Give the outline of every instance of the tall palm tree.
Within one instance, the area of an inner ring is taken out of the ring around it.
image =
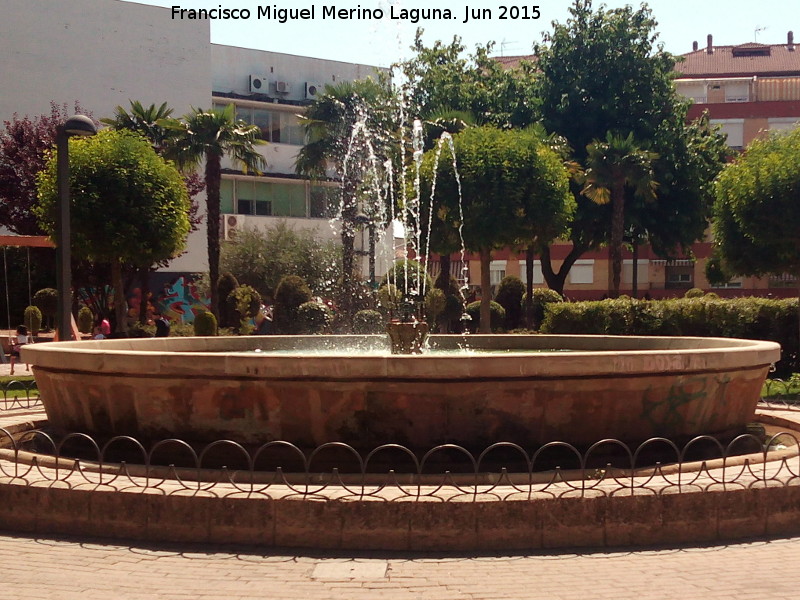
[[[655,180],[652,164],[658,155],[640,148],[631,133],[625,137],[608,131],[605,141],[593,140],[587,147],[586,169],[583,178],[583,186],[582,193],[596,204],[612,204],[612,216],[610,238],[610,250],[612,262],[612,288],[609,293],[613,297],[619,297],[622,264],[622,250],[625,225],[625,200],[626,190],[631,190],[634,195],[648,201],[655,199],[658,184]]]
[[[326,86],[324,94],[308,107],[301,120],[308,141],[296,155],[295,168],[297,173],[315,180],[326,180],[330,170],[341,183],[340,206],[343,280],[338,304],[340,313],[346,322],[353,317],[357,292],[355,268],[355,236],[361,202],[367,194],[364,189],[372,166],[380,164],[389,156],[394,124],[394,105],[386,82],[366,79],[352,82],[344,82]],[[376,216],[368,214],[370,232],[374,231]]]
[[[204,158],[205,162],[204,176],[207,198],[207,238],[210,285],[211,312],[217,316],[219,304],[217,285],[219,278],[220,236],[220,190],[222,157],[228,155],[244,172],[251,171],[259,172],[266,167],[266,159],[257,151],[256,146],[265,143],[260,137],[260,130],[257,126],[249,125],[242,121],[235,121],[234,104],[228,104],[225,108],[206,110],[197,107],[181,119],[162,119],[157,123],[170,131],[165,155],[172,158],[183,168],[197,166]]]

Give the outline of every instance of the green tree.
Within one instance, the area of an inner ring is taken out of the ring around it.
[[[207,239],[210,285],[210,310],[217,318],[219,305],[218,290],[220,251],[220,190],[222,157],[228,156],[246,172],[252,170],[257,172],[267,166],[264,157],[257,151],[256,146],[265,143],[260,137],[260,128],[234,119],[234,104],[229,104],[223,109],[206,110],[197,108],[180,120],[163,118],[158,124],[171,132],[167,141],[166,156],[175,159],[181,167],[194,166],[205,160],[204,177],[207,199]]]
[[[593,139],[603,139],[609,130],[629,133],[659,156],[652,164],[655,180],[661,183],[654,201],[638,202],[629,195],[625,198],[631,226],[646,233],[654,249],[662,256],[671,255],[700,239],[707,224],[712,200],[711,182],[721,167],[724,154],[723,139],[704,123],[686,124],[688,102],[677,95],[673,83],[675,58],[657,44],[656,23],[648,6],[593,10],[591,0],[575,0],[566,23],[554,23],[554,28],[535,49],[541,74],[541,115],[546,130],[563,136],[574,150],[574,159],[582,165],[587,157],[587,148]],[[556,272],[548,245],[539,245],[543,272],[549,287],[561,293],[570,268],[583,253],[607,243],[610,237],[611,205],[598,205],[582,194],[580,185],[572,188],[578,206],[570,228],[571,249]]]
[[[423,119],[433,131],[428,143],[444,129],[454,134],[461,129],[461,123],[492,125],[503,128],[526,126],[535,121],[538,111],[538,96],[536,92],[536,70],[531,62],[524,62],[513,72],[505,69],[489,55],[495,43],[477,47],[474,53],[468,54],[460,38],[456,36],[448,45],[438,40],[429,48],[422,43],[422,30],[418,29],[412,49],[416,55],[398,65],[403,74],[402,90],[407,102],[409,114]]]
[[[654,201],[657,186],[652,169],[652,163],[657,156],[640,148],[631,134],[625,137],[608,132],[605,141],[594,140],[587,149],[586,167],[582,193],[599,205],[612,204],[612,212],[610,242],[612,265],[612,288],[609,295],[616,298],[619,294],[622,265],[622,251],[625,228],[625,197],[627,189],[631,189],[635,195],[650,201]]]
[[[167,151],[168,142],[173,131],[164,126],[163,120],[171,117],[173,109],[169,107],[166,102],[157,107],[154,103],[146,107],[138,101],[130,101],[130,111],[118,105],[113,118],[104,118],[99,120],[114,129],[132,131],[147,139],[153,146],[157,153],[164,155]],[[195,231],[201,221],[199,215],[199,206],[195,198],[205,187],[202,181],[196,173],[184,174],[184,179],[191,201],[189,214],[191,231]],[[141,297],[145,299],[150,296],[150,274],[155,266],[150,265],[139,269],[140,289]],[[140,305],[139,321],[143,324],[147,321],[148,302],[144,301]]]
[[[450,227],[461,230],[467,249],[480,254],[482,299],[481,310],[481,332],[490,333],[490,302],[491,298],[489,269],[492,251],[499,248],[522,245],[523,240],[538,239],[543,243],[551,241],[569,220],[572,208],[568,185],[568,176],[559,156],[540,142],[535,134],[522,130],[504,130],[486,126],[467,129],[454,137],[459,175],[456,180],[452,161],[439,161],[435,175],[436,191],[433,201],[433,211],[443,215]],[[429,195],[434,179],[435,151],[428,151],[423,160],[422,178],[425,195]]]
[[[315,295],[328,295],[340,276],[336,255],[340,252],[334,242],[325,243],[318,241],[313,230],[294,230],[286,222],[281,221],[264,230],[247,228],[237,233],[235,242],[225,243],[222,248],[221,261],[221,270],[232,273],[239,283],[252,286],[266,299],[273,298],[278,284],[285,275],[298,275],[305,280]]]
[[[771,136],[751,143],[744,154],[723,170],[716,182],[716,200],[714,206],[714,228],[716,261],[711,263],[722,271],[717,279],[726,279],[734,275],[757,276],[772,274],[793,273],[800,276],[800,155],[800,128],[788,134]]]
[[[173,166],[157,155],[149,143],[139,136],[130,132],[106,130],[93,137],[69,140],[72,248],[75,258],[111,265],[117,331],[124,331],[125,299],[122,273],[125,266],[142,267],[177,256],[184,248],[189,229],[189,196],[180,174]],[[36,211],[44,230],[52,235],[58,198],[55,151],[39,176],[39,204]]]

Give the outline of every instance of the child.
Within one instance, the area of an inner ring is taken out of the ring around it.
[[[30,343],[30,340],[26,326],[21,325],[16,328],[16,336],[10,338],[11,351],[10,366],[10,374],[14,375],[14,368],[16,360],[20,358],[20,350],[21,346]],[[29,366],[26,362],[26,370],[30,370]]]

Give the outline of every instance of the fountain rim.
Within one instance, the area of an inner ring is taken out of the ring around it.
[[[550,377],[630,376],[640,374],[667,374],[720,371],[768,366],[780,360],[780,345],[774,342],[733,338],[522,334],[495,334],[491,335],[431,335],[432,345],[455,347],[467,340],[472,347],[511,350],[500,354],[434,355],[348,355],[304,352],[304,348],[329,342],[360,341],[380,345],[386,336],[233,336],[98,340],[38,343],[22,347],[22,359],[37,370],[149,376],[230,377],[260,379],[390,380],[394,379],[427,380],[514,379]],[[573,350],[569,352],[513,352],[543,347]],[[255,348],[272,349],[283,345],[282,354],[254,353]]]

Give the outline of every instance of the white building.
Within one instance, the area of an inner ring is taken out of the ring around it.
[[[199,108],[235,103],[237,117],[259,126],[268,145],[260,147],[269,165],[263,176],[243,175],[232,163],[225,163],[222,187],[223,236],[231,237],[242,226],[263,228],[285,219],[294,228],[313,228],[322,239],[337,236],[326,218],[315,188],[295,175],[294,159],[304,140],[296,117],[326,84],[363,78],[376,73],[375,67],[211,44],[208,20],[171,20],[170,9],[113,0],[1,0],[0,47],[4,59],[0,64],[0,120],[10,119],[14,114],[34,116],[49,113],[51,101],[72,107],[76,100],[97,119],[112,116],[116,106],[128,107],[132,99],[146,105],[167,102],[177,116]],[[187,252],[173,261],[160,278],[184,305],[195,302],[180,275],[207,271],[206,231],[204,224],[188,238]]]

